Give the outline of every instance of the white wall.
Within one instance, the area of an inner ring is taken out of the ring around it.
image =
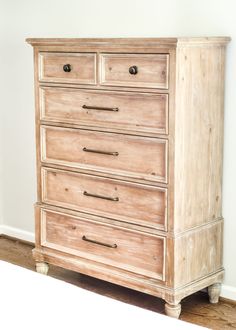
[[[236,119],[236,95],[235,91],[236,53],[235,43],[236,37],[235,0],[125,0],[114,1],[108,0],[60,0],[23,0],[19,1],[0,0],[0,11],[4,18],[0,21],[1,45],[0,53],[1,65],[0,83],[5,86],[1,94],[1,119],[3,124],[1,134],[3,141],[1,156],[4,176],[0,177],[1,182],[3,214],[5,229],[13,233],[31,238],[34,229],[33,210],[32,205],[36,198],[34,131],[33,71],[32,48],[24,43],[25,37],[150,37],[171,36],[230,35],[233,39],[228,49],[226,89],[225,138],[223,200],[223,213],[225,217],[225,230],[224,263],[226,270],[224,293],[226,297],[235,288],[234,296],[236,300],[236,264],[234,260],[236,229],[236,221],[234,209],[235,195],[234,187],[236,182],[236,131],[235,127]]]
[[[2,119],[2,115],[3,111],[0,110],[0,235],[1,233],[1,227],[3,219],[2,218],[2,202],[3,182],[3,173],[2,169],[3,165],[3,152],[2,148],[3,144],[3,130]],[[3,87],[1,84],[1,80],[0,82],[0,89],[1,91]],[[0,63],[1,61],[1,54],[0,56]],[[1,15],[0,18],[1,20]],[[0,108],[1,110],[1,106]]]
[[[3,200],[2,196],[3,190],[3,169],[2,171],[3,163],[3,159],[2,154],[3,156],[2,147],[2,120],[1,116],[2,112],[0,110],[0,235],[2,231],[3,217],[3,206],[2,204]],[[0,86],[0,91],[1,89],[1,84]],[[0,60],[1,62],[1,57]]]
[[[0,235],[2,233],[3,213],[3,207],[2,203],[3,201],[2,197],[3,189],[3,148],[2,150],[3,144],[3,108],[0,100]],[[0,8],[0,40],[2,39],[3,19],[3,14],[1,10],[1,5]],[[1,100],[1,97],[4,92],[4,88],[3,79],[0,78],[0,92],[0,98]],[[1,41],[0,43],[0,63],[2,63],[1,48],[2,50]],[[1,74],[0,76],[1,78]]]

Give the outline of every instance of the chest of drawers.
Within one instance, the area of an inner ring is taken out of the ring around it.
[[[36,221],[36,246],[33,252],[38,272],[47,273],[49,264],[57,265],[131,288],[162,298],[166,301],[165,310],[168,315],[178,317],[181,309],[181,299],[207,286],[211,303],[217,302],[223,277],[222,258],[222,233],[223,221],[221,210],[224,80],[225,48],[230,38],[214,38],[124,39],[26,39],[34,48],[35,80],[38,199],[35,207]]]

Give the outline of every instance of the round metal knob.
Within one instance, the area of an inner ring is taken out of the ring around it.
[[[69,64],[65,64],[63,67],[64,72],[70,72],[71,70],[71,65]]]
[[[129,73],[131,74],[135,74],[134,75],[138,73],[138,67],[136,66],[131,66],[129,69]]]

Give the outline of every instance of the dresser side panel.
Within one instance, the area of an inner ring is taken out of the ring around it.
[[[211,222],[222,217],[221,210],[222,212],[222,164],[223,142],[223,123],[224,89],[225,47],[214,47],[210,45],[206,47],[199,47],[195,46],[189,47],[184,46],[177,48],[176,106],[175,123],[175,181],[174,185],[175,189],[174,198],[174,231],[179,232]]]
[[[188,232],[175,239],[174,245],[175,251],[174,283],[174,288],[182,287],[188,284],[189,285],[198,280],[209,276],[214,273],[222,271],[222,256],[223,234],[223,220],[217,221]]]

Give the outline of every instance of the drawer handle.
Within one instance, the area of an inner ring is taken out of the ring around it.
[[[72,69],[70,64],[65,64],[63,67],[64,72],[70,72],[71,70]]]
[[[111,248],[117,248],[117,244],[109,244],[101,242],[87,238],[85,235],[83,235],[82,240],[92,243],[100,245]]]
[[[108,155],[117,156],[120,154],[117,152],[109,152],[100,150],[90,149],[89,149],[85,147],[84,146],[83,151],[87,152],[96,153]]]
[[[108,197],[100,195],[88,193],[89,192],[85,191],[84,190],[83,195],[90,197],[93,197],[107,200],[112,201],[119,201],[119,198],[117,197],[113,197],[115,198],[111,197]]]
[[[109,111],[118,112],[119,110],[120,109],[116,107],[112,108],[108,107],[103,107],[93,106],[83,105],[82,108],[87,109],[96,110]]]
[[[129,73],[135,75],[138,73],[138,67],[136,66],[131,66],[129,69]]]

